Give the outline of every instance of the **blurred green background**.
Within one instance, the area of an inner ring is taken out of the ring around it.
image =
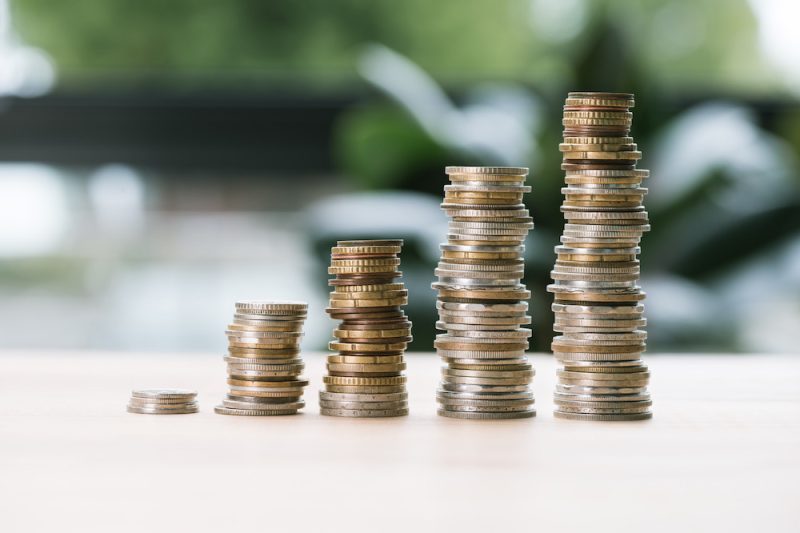
[[[534,348],[547,352],[552,334],[547,285],[562,224],[559,139],[562,100],[570,89],[635,92],[633,135],[645,155],[639,167],[652,169],[646,201],[654,230],[643,239],[642,268],[652,351],[795,351],[800,312],[800,38],[792,23],[800,19],[800,4],[789,0],[670,1],[508,0],[250,2],[79,0],[64,3],[0,0],[0,335],[0,347],[196,351],[223,349],[224,329],[236,298],[293,298],[311,302],[306,349],[324,348],[332,325],[325,316],[327,248],[338,238],[405,237],[403,268],[410,291],[415,350],[432,350],[435,293],[429,288],[447,220],[438,210],[446,164],[529,165],[533,192],[527,200],[537,225],[527,244],[527,283],[533,292]]]

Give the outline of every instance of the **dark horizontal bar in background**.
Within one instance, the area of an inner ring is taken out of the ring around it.
[[[63,165],[96,165],[110,163],[123,163],[146,168],[183,171],[272,171],[284,173],[322,172],[332,170],[330,142],[336,117],[353,100],[310,97],[237,95],[233,94],[201,95],[117,94],[99,93],[95,94],[55,94],[31,99],[7,98],[0,100],[0,161],[24,161]]]

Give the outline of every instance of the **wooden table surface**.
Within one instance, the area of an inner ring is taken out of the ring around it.
[[[324,365],[321,355],[306,355],[309,378],[306,413],[293,417],[247,418],[218,416],[212,411],[225,392],[225,366],[219,355],[184,355],[0,352],[0,532],[73,531],[115,533],[131,531],[209,532],[290,531],[511,531],[602,531],[671,532],[800,531],[800,356],[650,355],[655,418],[649,422],[593,423],[557,420],[551,415],[555,365],[550,356],[534,356],[538,417],[513,421],[460,421],[436,417],[434,397],[440,363],[428,353],[408,356],[411,415],[405,418],[361,420],[320,417],[316,400]],[[155,386],[197,388],[201,413],[181,416],[144,416],[124,412],[130,389]]]

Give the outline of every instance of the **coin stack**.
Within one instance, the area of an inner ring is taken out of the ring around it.
[[[325,390],[320,392],[321,415],[370,418],[408,415],[404,352],[411,339],[411,323],[400,306],[408,304],[408,293],[403,284],[397,280],[403,275],[398,269],[400,263],[399,254],[404,241],[394,240],[362,240],[340,241],[332,249],[331,263],[328,272],[336,277],[328,282],[334,288],[327,311],[332,318],[342,320],[332,335],[337,339],[329,343],[329,349],[338,352],[327,357],[327,374],[324,378]]]
[[[435,346],[444,363],[440,387],[437,391],[438,415],[466,419],[499,419],[531,417],[536,415],[531,387],[534,371],[525,355],[531,330],[520,327],[531,322],[527,312],[530,293],[521,282],[524,275],[524,242],[533,222],[522,201],[523,195],[531,189],[524,184],[529,169],[508,167],[446,167],[451,184],[445,186],[445,199],[442,208],[450,218],[448,242],[441,245],[442,255],[435,272],[439,280],[431,285],[438,293],[437,306],[439,317],[436,328],[447,332],[436,336]]]
[[[145,389],[141,390],[134,390],[127,406],[127,411],[131,413],[142,414],[188,414],[198,412],[198,406],[196,402],[196,392],[182,389]]]
[[[293,415],[305,405],[302,397],[304,388],[309,382],[300,376],[305,366],[300,355],[300,341],[308,305],[302,302],[268,301],[236,301],[234,317],[226,332],[229,342],[228,354],[224,358],[227,365],[229,392],[215,411],[219,414],[249,416]]]
[[[648,190],[640,186],[648,171],[635,168],[641,154],[629,133],[632,120],[633,94],[574,92],[568,95],[564,109],[564,141],[560,146],[563,156],[562,169],[566,171],[565,200],[561,209],[566,220],[560,246],[556,246],[557,259],[548,291],[554,293],[555,332],[562,334],[553,338],[552,349],[564,368],[558,371],[558,382],[555,394],[555,417],[582,420],[640,420],[652,417],[650,396],[647,387],[650,373],[641,359],[646,337],[642,300],[646,296],[639,286],[639,245],[642,234],[650,228],[642,199]]]

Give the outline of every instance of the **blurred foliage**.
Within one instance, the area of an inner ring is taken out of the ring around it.
[[[385,0],[228,1],[178,0],[163,2],[120,0],[72,0],[66,3],[43,0],[11,0],[14,26],[26,41],[47,51],[55,60],[62,84],[89,84],[117,79],[124,81],[234,83],[243,80],[306,81],[311,86],[357,81],[354,65],[363,43],[379,42],[408,57],[440,81],[453,83],[484,79],[508,79],[536,83],[539,87],[579,86],[586,78],[625,81],[621,65],[629,65],[631,57],[650,82],[661,89],[713,86],[728,91],[764,91],[776,85],[776,77],[758,58],[756,22],[745,0],[727,0],[721,10],[718,0],[453,0],[407,0],[401,3]],[[589,44],[600,45],[596,52],[614,61],[599,63],[584,55],[585,62],[575,63]],[[599,39],[609,26],[620,40]]]

